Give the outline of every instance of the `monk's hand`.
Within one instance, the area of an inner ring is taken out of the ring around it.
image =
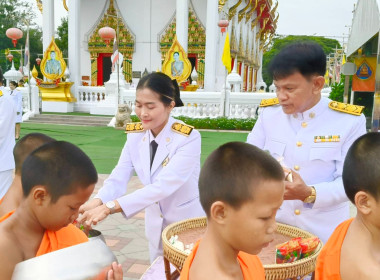
[[[103,204],[100,198],[95,198],[91,200],[86,202],[85,204],[81,205],[79,209],[79,213],[82,214],[86,211],[88,211],[97,207]]]
[[[116,262],[113,262],[110,269],[107,274],[107,280],[123,280],[123,272],[121,264],[117,264]]]
[[[298,173],[292,170],[291,172],[292,178],[292,183],[288,180],[285,181],[285,185],[284,200],[300,200],[302,201],[311,194],[311,187],[307,186],[301,177]]]

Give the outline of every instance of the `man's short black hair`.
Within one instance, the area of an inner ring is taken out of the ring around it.
[[[89,157],[80,149],[71,143],[63,141],[55,141],[44,145],[35,150],[28,156],[24,162],[22,169],[21,177],[24,197],[27,197],[33,188],[38,185],[45,186],[51,197],[53,204],[62,196],[71,194],[77,191],[78,188],[86,189],[89,185],[97,183],[98,177],[95,167]]]
[[[205,212],[209,217],[211,205],[216,201],[222,201],[237,209],[244,203],[254,198],[254,189],[264,182],[274,180],[280,181],[284,180],[284,173],[282,167],[272,156],[253,145],[241,142],[230,142],[221,146],[211,153],[204,163],[200,173],[199,182],[200,202]]]
[[[16,144],[13,150],[13,152],[15,163],[15,173],[17,174],[21,174],[21,171],[23,163],[28,155],[33,151],[42,145],[56,140],[44,134],[40,133],[30,133],[21,138]]]
[[[274,80],[278,80],[289,76],[297,72],[307,78],[313,75],[324,76],[326,69],[326,56],[321,46],[315,43],[309,42],[303,42],[288,45],[283,48],[272,60],[269,65],[268,69],[270,76],[272,76]]]
[[[346,156],[344,164],[342,177],[345,190],[347,197],[352,201],[350,202],[355,203],[355,196],[357,192],[362,191],[369,193],[377,200],[380,192],[380,165],[379,161],[380,157],[380,133],[367,133],[356,140],[349,149]]]

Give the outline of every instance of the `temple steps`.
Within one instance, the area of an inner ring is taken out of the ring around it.
[[[53,124],[67,125],[88,126],[106,126],[112,120],[112,116],[107,117],[103,116],[83,116],[64,114],[39,114],[41,115],[36,115],[28,120],[23,122],[28,123]]]

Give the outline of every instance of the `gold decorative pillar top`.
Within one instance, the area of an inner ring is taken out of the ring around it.
[[[218,9],[219,13],[221,12],[223,8],[227,1],[228,0],[219,0],[218,3],[219,1],[218,5]]]
[[[248,9],[252,2],[252,0],[248,0],[248,2],[246,6],[241,10],[238,13],[238,21],[240,24],[240,21],[244,18],[245,14],[245,13]]]
[[[235,16],[236,12],[236,11],[238,7],[242,2],[244,0],[238,0],[238,2],[230,8],[228,13],[229,17],[229,21],[230,20]]]
[[[247,24],[249,20],[252,16],[258,5],[258,0],[255,0],[255,4],[252,3],[252,8],[247,12],[245,18],[246,18],[246,22]]]

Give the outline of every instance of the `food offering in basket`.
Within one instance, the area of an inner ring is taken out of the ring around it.
[[[301,229],[280,223],[277,223],[277,228],[274,236],[274,240],[257,255],[259,257],[264,267],[266,280],[275,280],[294,279],[301,278],[313,272],[315,268],[316,260],[322,248],[322,244],[317,237],[310,233]],[[189,219],[172,224],[165,228],[162,235],[164,254],[164,262],[166,267],[169,268],[171,263],[176,269],[179,274],[187,257],[192,249],[192,244],[203,237],[207,227],[207,221],[205,217]],[[283,244],[293,239],[300,241],[294,246],[302,250],[297,252],[297,259],[290,263],[288,262],[276,263],[276,245]],[[171,279],[170,269],[167,268],[166,279]]]
[[[295,261],[309,256],[313,254],[317,248],[320,242],[317,237],[305,238],[297,237],[299,238],[294,238],[287,242],[280,244],[276,246],[276,264],[291,263]]]

